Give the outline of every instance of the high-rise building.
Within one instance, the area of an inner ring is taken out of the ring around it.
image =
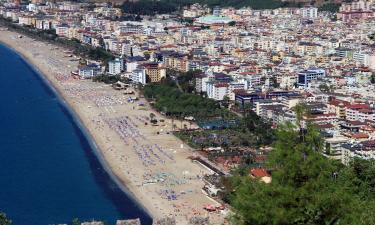
[[[109,61],[108,65],[109,69],[109,72],[107,72],[111,75],[116,75],[120,74],[123,70],[124,66],[123,60],[119,58],[114,59],[116,60]]]
[[[305,7],[307,8],[303,8],[302,7],[301,12],[303,18],[315,18],[317,17],[318,9],[319,8],[313,7]]]

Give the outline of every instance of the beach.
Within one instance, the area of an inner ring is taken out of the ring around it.
[[[208,213],[202,208],[209,204],[217,205],[217,203],[201,192],[204,183],[201,178],[210,171],[187,158],[194,155],[193,150],[183,143],[172,134],[172,121],[152,110],[145,99],[138,95],[136,89],[134,95],[125,95],[123,91],[115,90],[109,85],[93,82],[89,80],[72,79],[71,72],[77,69],[78,62],[67,56],[62,48],[26,37],[19,38],[18,33],[0,30],[0,42],[15,50],[27,61],[37,69],[40,73],[52,86],[76,116],[94,142],[98,150],[97,155],[103,162],[103,166],[111,172],[128,193],[136,199],[154,219],[166,217],[175,217],[177,224],[186,224],[192,216],[209,217],[212,224],[221,224],[224,216],[219,213]],[[155,113],[157,119],[162,119],[166,121],[156,126],[152,126],[147,119],[151,113]],[[128,100],[130,96],[140,98],[134,102]],[[175,124],[180,127],[180,121]]]

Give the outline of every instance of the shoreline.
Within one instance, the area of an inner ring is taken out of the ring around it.
[[[116,184],[130,199],[136,203],[138,208],[140,208],[153,219],[155,218],[150,211],[138,200],[134,192],[133,192],[128,188],[127,184],[122,181],[120,177],[113,173],[108,163],[105,159],[103,154],[92,135],[84,124],[80,116],[74,109],[74,108],[64,96],[63,94],[49,78],[49,77],[45,74],[22,53],[17,50],[12,46],[3,42],[0,38],[0,44],[6,47],[22,58],[22,59],[37,75],[37,76],[46,87],[47,88],[52,91],[57,98],[59,103],[66,110],[73,121],[77,126],[87,140],[90,146],[101,165],[106,172]]]
[[[213,224],[222,224],[224,216],[220,214],[209,214],[204,210],[203,206],[216,203],[201,192],[204,183],[200,177],[209,172],[188,159],[193,153],[189,147],[176,137],[166,131],[171,130],[171,120],[164,117],[150,108],[145,100],[146,109],[135,108],[137,104],[126,102],[127,96],[107,85],[86,80],[77,80],[71,79],[70,72],[77,68],[78,62],[69,60],[60,46],[34,40],[26,36],[19,38],[17,32],[0,30],[0,42],[18,54],[38,75],[42,80],[54,93],[72,117],[74,121],[83,133],[102,166],[118,187],[155,221],[157,218],[174,217],[177,224],[187,224],[191,217],[209,217]],[[156,113],[157,117],[165,119],[165,124],[161,127],[146,126],[145,121],[150,112]],[[118,130],[124,121],[127,125]]]

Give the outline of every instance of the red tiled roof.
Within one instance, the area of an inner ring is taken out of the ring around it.
[[[360,109],[357,111],[364,113],[370,113],[374,111],[371,109],[366,108],[364,109]]]
[[[220,88],[218,87],[227,87],[230,85],[226,83],[218,83],[213,86]]]
[[[323,118],[332,117],[336,117],[336,114],[334,113],[327,113],[325,114],[321,114],[311,115],[310,118]]]
[[[322,129],[327,129],[332,128],[335,126],[329,123],[327,124],[321,124],[317,126]]]
[[[368,109],[369,107],[369,105],[367,104],[351,104],[347,106],[347,108],[354,109]]]
[[[258,155],[256,156],[255,157],[255,161],[266,161],[267,160],[267,156],[265,155]]]
[[[356,139],[363,138],[368,138],[369,136],[367,134],[363,133],[353,133],[355,134],[351,134],[352,139],[353,138],[358,138]]]
[[[251,175],[257,178],[266,177],[270,177],[269,173],[264,169],[262,168],[254,168],[250,170]]]
[[[346,122],[352,125],[366,125],[366,123],[364,122],[359,121],[356,120],[352,121],[348,121]]]
[[[343,106],[347,106],[351,104],[349,102],[335,99],[331,101],[328,103],[332,105],[339,106],[341,103]]]

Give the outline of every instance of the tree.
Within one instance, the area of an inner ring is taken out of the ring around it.
[[[375,85],[375,74],[374,72],[371,74],[370,81],[373,85],[374,83]]]
[[[104,39],[103,38],[99,38],[99,46],[103,48],[105,47]]]
[[[302,103],[300,103],[293,107],[293,109],[296,115],[296,120],[297,124],[299,127],[300,132],[302,132],[304,127],[304,115],[305,117],[307,113],[308,115],[308,110],[306,104]]]
[[[225,95],[222,101],[222,104],[224,108],[228,108],[230,103],[230,98],[226,95]]]
[[[368,35],[368,38],[372,41],[374,41],[375,39],[375,33],[371,33],[373,34]]]
[[[5,213],[0,212],[0,225],[8,225],[12,223],[12,221],[7,218]]]
[[[375,221],[371,211],[375,204],[374,197],[367,192],[361,197],[362,190],[375,192],[370,188],[375,182],[369,180],[375,179],[375,166],[368,165],[346,168],[334,161],[326,158],[321,154],[322,148],[322,141],[317,131],[312,125],[307,125],[306,139],[300,140],[298,130],[294,125],[288,124],[280,127],[277,133],[277,140],[271,153],[269,162],[267,166],[272,172],[272,181],[269,185],[257,180],[251,179],[247,176],[235,176],[232,181],[232,192],[231,203],[236,213],[233,219],[236,224],[262,225],[271,224],[344,224],[369,224]],[[356,168],[360,168],[356,175]]]
[[[147,60],[149,60],[151,56],[149,52],[145,52],[144,54],[144,58]]]
[[[323,83],[324,84],[320,84],[318,88],[319,88],[320,91],[325,92],[329,92],[330,90],[330,88],[327,84]]]
[[[272,76],[270,80],[272,84],[273,88],[279,88],[280,84],[277,82],[277,78],[274,76]]]
[[[72,225],[80,225],[81,223],[79,219],[78,218],[74,218],[72,221]]]
[[[210,26],[201,25],[201,29],[203,30],[207,30],[210,29]]]
[[[325,148],[325,154],[330,155],[331,153],[331,144],[327,142],[326,141]]]
[[[341,5],[340,3],[327,3],[325,4],[320,7],[319,6],[319,11],[326,11],[334,13],[338,12]]]
[[[150,120],[154,120],[156,116],[155,114],[151,112],[149,115],[150,119]]]

